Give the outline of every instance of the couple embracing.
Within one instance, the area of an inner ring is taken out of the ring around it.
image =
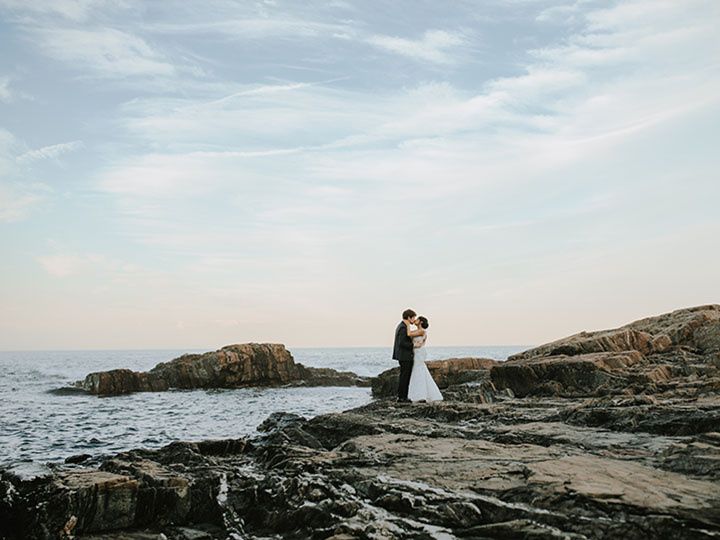
[[[398,402],[441,401],[443,398],[425,363],[427,352],[425,347],[429,325],[428,319],[422,316],[418,317],[413,310],[409,309],[403,312],[402,316],[403,320],[396,328],[393,352],[393,358],[400,363],[400,373],[398,389]]]

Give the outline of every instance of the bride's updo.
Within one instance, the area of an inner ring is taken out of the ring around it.
[[[423,316],[419,316],[418,318],[419,324],[423,329],[428,329],[429,327],[429,322],[427,318]]]

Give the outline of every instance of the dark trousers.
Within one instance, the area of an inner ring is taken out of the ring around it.
[[[408,399],[408,391],[411,374],[413,365],[413,360],[407,361],[400,361],[400,371],[398,389],[398,399]]]

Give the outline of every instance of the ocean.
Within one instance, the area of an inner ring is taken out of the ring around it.
[[[253,388],[226,390],[182,390],[109,397],[101,397],[72,393],[52,393],[56,389],[68,386],[91,372],[122,368],[144,371],[187,352],[205,352],[188,350],[105,350],[101,351],[42,351],[0,352],[0,465],[23,461],[58,462],[72,455],[113,453],[138,447],[157,448],[176,440],[192,440],[235,438],[251,435],[267,416],[276,411],[290,412],[309,417],[325,413],[340,411],[368,403],[371,399],[370,388],[321,387],[317,388]],[[387,348],[291,348],[295,361],[310,366],[352,371],[365,376],[373,376],[396,365]],[[473,347],[428,347],[428,359],[477,356],[502,360],[526,347],[517,346]]]

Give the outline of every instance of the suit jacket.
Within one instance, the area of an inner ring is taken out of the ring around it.
[[[414,357],[414,350],[412,338],[407,335],[407,328],[406,323],[402,322],[396,327],[393,351],[393,359],[394,359],[400,362],[405,361],[413,361]]]

